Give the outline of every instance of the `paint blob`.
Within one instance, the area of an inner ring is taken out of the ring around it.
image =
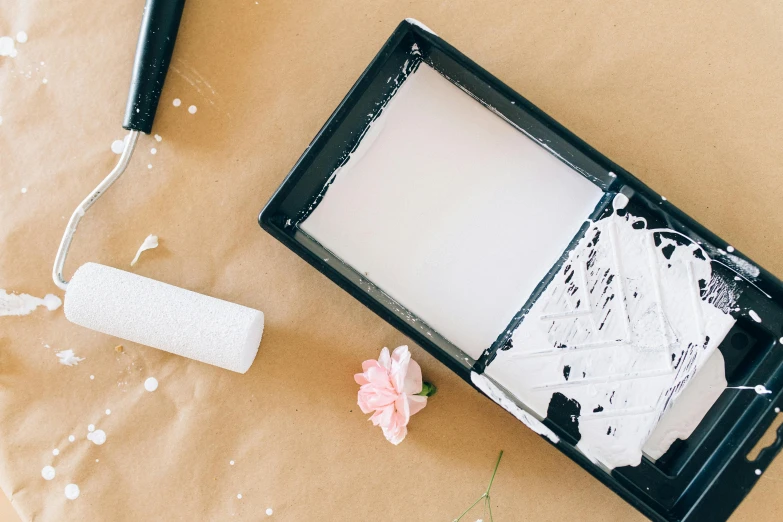
[[[16,57],[17,51],[15,48],[15,43],[12,37],[6,36],[2,36],[0,39],[0,56]]]
[[[58,451],[60,450],[55,448],[52,452],[52,453],[54,456],[58,456],[60,452]]]
[[[153,156],[154,155],[157,153],[157,149],[153,147],[154,148],[151,148],[150,152]]]
[[[144,251],[152,249],[157,248],[159,244],[158,241],[158,237],[154,235],[148,235],[143,242],[137,251],[136,254],[130,264],[133,267],[138,261],[140,256]]]
[[[240,499],[242,499],[242,494],[237,494],[237,498]]]
[[[762,320],[760,316],[753,310],[749,310],[748,314],[755,322],[760,323],[762,322]]]
[[[197,111],[197,107],[194,105],[192,105],[188,107],[188,112],[191,114],[195,114]]]
[[[77,357],[73,350],[65,350],[56,353],[55,355],[58,357],[60,364],[71,367],[77,365],[86,358]]]
[[[17,42],[22,43],[26,43],[28,40],[28,36],[26,32],[24,31],[19,31],[16,36],[16,38]]]
[[[93,432],[95,430],[95,426],[93,424],[89,424],[91,425],[88,425],[88,430],[89,432]]]
[[[173,101],[173,105],[174,107],[178,107],[181,105],[181,101],[179,98],[175,98]]]
[[[162,141],[162,137],[160,135],[156,134],[155,133],[154,138],[157,142],[161,142]]]
[[[110,409],[106,409],[105,412],[106,415],[110,415],[111,414],[111,410]]]
[[[46,466],[41,470],[41,475],[44,479],[45,480],[49,481],[54,479],[56,474],[55,468],[51,466]]]
[[[78,485],[71,483],[66,486],[64,492],[66,498],[70,500],[76,500],[80,495],[80,490]]]
[[[107,438],[106,433],[102,430],[99,429],[92,432],[87,435],[87,439],[91,441],[96,445],[101,445],[105,443]]]
[[[158,381],[154,377],[150,377],[145,380],[144,384],[144,388],[149,392],[154,392],[158,387]]]
[[[26,294],[9,294],[4,290],[0,288],[0,316],[16,316],[27,315],[40,306],[44,306],[51,311],[57,310],[62,304],[60,298],[52,294],[48,294],[43,298],[39,298]]]
[[[122,140],[114,140],[111,145],[111,150],[116,154],[120,154],[123,152],[124,148],[124,141]]]
[[[273,509],[271,508],[267,508],[265,512],[267,516],[272,516],[273,514]]]
[[[70,442],[74,442],[75,440],[75,436],[71,435],[68,438],[68,439]]]

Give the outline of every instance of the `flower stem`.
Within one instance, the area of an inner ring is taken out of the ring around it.
[[[472,504],[456,518],[453,522],[458,522],[474,507],[481,501],[485,499],[485,505],[488,509],[490,522],[493,521],[490,502],[491,502],[490,495],[490,491],[500,463],[503,455],[503,451],[501,449],[488,486],[485,492]]]
[[[433,396],[437,391],[437,387],[430,383],[424,381],[421,392],[415,395],[429,397]]]

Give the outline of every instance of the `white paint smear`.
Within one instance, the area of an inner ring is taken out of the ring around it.
[[[50,466],[45,466],[41,471],[41,475],[44,479],[45,480],[49,481],[54,479],[56,475],[56,471],[54,467]]]
[[[608,468],[640,464],[643,448],[661,419],[672,408],[736,321],[711,302],[732,302],[731,286],[710,284],[713,278],[710,261],[703,248],[669,229],[648,230],[644,219],[616,213],[593,224],[513,334],[511,349],[499,352],[495,360],[487,366],[486,373],[541,417],[545,417],[554,395],[580,409],[575,419],[581,437],[579,446]],[[691,432],[695,421],[682,412],[656,436],[651,452],[662,454],[673,440]],[[694,411],[703,412],[713,404],[717,391],[689,398]],[[713,385],[721,377],[706,379]]]
[[[16,316],[27,315],[40,306],[44,306],[51,311],[57,310],[62,304],[61,299],[53,294],[48,294],[42,299],[26,294],[9,294],[4,290],[0,288],[0,316]]]
[[[760,323],[762,322],[762,320],[760,316],[753,310],[749,310],[748,314],[755,322]]]
[[[16,57],[17,51],[15,48],[15,44],[14,39],[8,36],[2,36],[0,39],[0,56]]]
[[[333,173],[333,181],[301,228],[432,328],[475,360],[496,340],[567,247],[596,206],[604,192],[537,143],[486,108],[426,64],[421,64],[404,82],[372,124],[346,163]]]
[[[154,392],[158,387],[158,383],[157,379],[153,377],[150,377],[145,380],[144,385],[145,390],[149,392]]]
[[[76,500],[80,495],[80,490],[78,485],[71,483],[66,486],[64,492],[66,498],[70,500]]]
[[[767,389],[764,385],[757,385],[755,386],[744,386],[726,387],[727,389],[748,390],[753,390],[759,395],[771,394],[773,392]]]
[[[106,434],[101,428],[87,434],[87,439],[94,443],[96,445],[101,445],[105,443],[107,438]]]
[[[490,398],[505,409],[533,431],[538,434],[546,437],[555,444],[559,442],[559,437],[531,414],[518,407],[511,399],[489,380],[486,376],[471,372],[471,381]]]
[[[62,364],[69,367],[78,365],[82,361],[86,359],[79,357],[78,358],[75,354],[73,350],[65,350],[56,353],[55,355],[58,357],[60,364]]]
[[[152,249],[157,248],[159,244],[158,241],[158,237],[154,235],[148,235],[143,242],[139,248],[130,264],[132,267],[137,263],[142,252]]]

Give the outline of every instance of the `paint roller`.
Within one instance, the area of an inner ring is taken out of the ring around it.
[[[263,333],[264,316],[260,311],[197,293],[114,268],[94,263],[87,263],[77,269],[69,283],[62,277],[65,260],[77,226],[84,214],[127,168],[140,133],[150,133],[173,50],[185,0],[146,0],[135,57],[123,128],[129,131],[117,164],[105,179],[81,202],[70,218],[57,253],[52,274],[56,285],[66,291],[64,307],[66,318],[73,323],[104,333],[244,374],[253,362]]]

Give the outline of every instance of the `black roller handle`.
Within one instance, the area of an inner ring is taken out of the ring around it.
[[[146,0],[134,61],[131,83],[125,113],[123,128],[130,130],[135,130],[150,134],[171,58],[184,6],[185,0]]]

